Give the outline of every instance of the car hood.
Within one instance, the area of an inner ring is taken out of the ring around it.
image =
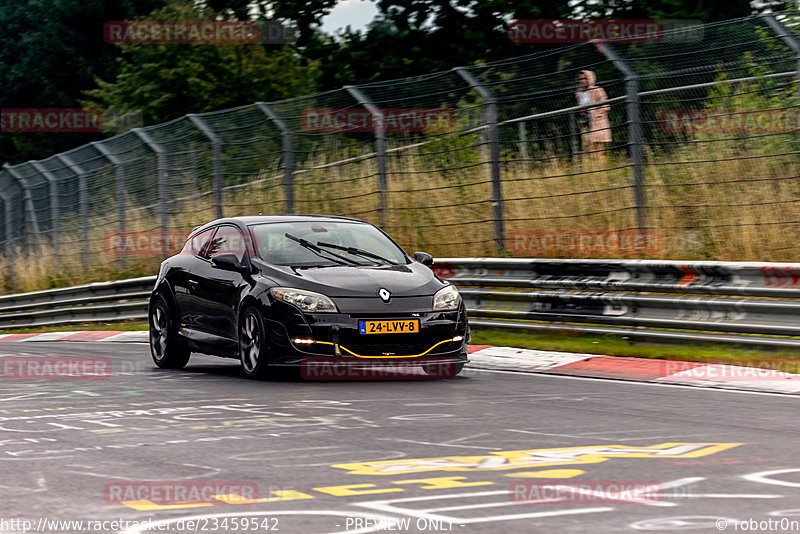
[[[268,276],[283,286],[309,290],[319,292],[331,297],[375,297],[380,288],[386,289],[395,297],[427,296],[432,295],[447,284],[440,279],[427,267],[417,262],[406,265],[378,266],[337,266],[294,270],[289,267],[271,266],[275,271]]]

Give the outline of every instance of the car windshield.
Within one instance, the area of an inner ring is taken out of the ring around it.
[[[258,256],[265,261],[272,264],[302,267],[342,265],[389,265],[406,264],[407,260],[403,251],[382,232],[370,224],[347,221],[300,221],[256,224],[250,227],[255,241],[255,246]]]

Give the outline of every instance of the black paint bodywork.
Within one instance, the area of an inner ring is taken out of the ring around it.
[[[271,215],[226,218],[214,221],[193,230],[183,251],[163,261],[150,302],[160,295],[165,298],[178,328],[177,339],[192,351],[239,359],[238,335],[239,319],[245,309],[253,305],[261,313],[267,334],[270,366],[297,366],[307,359],[331,358],[331,362],[372,363],[415,365],[459,364],[467,361],[469,327],[463,301],[456,311],[433,312],[433,294],[449,284],[423,264],[406,255],[407,264],[396,265],[332,266],[314,269],[301,269],[267,263],[255,254],[245,254],[240,272],[220,267],[207,259],[192,253],[189,243],[194,236],[213,227],[234,226],[247,238],[253,239],[249,226],[269,222],[330,221],[351,221],[370,224],[356,219],[309,215]],[[340,313],[308,313],[271,295],[269,290],[275,286],[308,290],[327,295],[336,305]],[[410,319],[420,319],[420,332],[416,334],[394,334],[364,335],[359,333],[359,320]],[[388,289],[393,295],[388,303],[383,302],[377,292],[382,288]],[[310,338],[322,342],[304,346],[292,342],[297,338]],[[455,336],[463,336],[461,341],[451,341]],[[427,263],[428,258],[418,256]]]

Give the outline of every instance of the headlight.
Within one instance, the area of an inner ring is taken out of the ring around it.
[[[455,286],[451,285],[441,289],[434,295],[433,302],[433,310],[438,311],[457,310],[461,302],[461,298],[459,293]]]
[[[328,297],[322,294],[305,290],[289,288],[274,288],[269,291],[273,297],[298,307],[301,311],[315,313],[336,313],[338,310],[332,300]]]

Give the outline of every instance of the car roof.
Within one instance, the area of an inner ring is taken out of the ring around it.
[[[226,223],[238,223],[245,226],[264,223],[283,222],[325,221],[329,222],[347,221],[370,224],[366,221],[350,217],[312,214],[269,214],[267,215],[255,215],[220,218],[198,226],[192,229],[191,233],[215,225]]]

